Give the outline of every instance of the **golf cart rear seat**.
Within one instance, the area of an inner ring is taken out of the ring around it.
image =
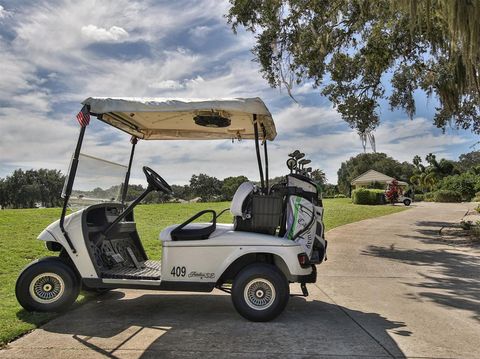
[[[210,234],[209,234],[208,238],[214,238],[223,235],[228,232],[233,231],[233,224],[217,224],[215,230]],[[179,225],[171,225],[163,230],[160,234],[160,241],[177,241],[183,239],[176,239],[172,238],[172,233]],[[212,225],[212,223],[191,223],[184,228],[192,231],[196,231],[204,229]],[[200,238],[199,235],[196,239],[193,235],[190,240],[201,240],[207,238]]]
[[[202,240],[215,237],[225,233],[226,232],[235,230],[234,224],[222,224],[217,226],[216,221],[217,219],[223,212],[219,214],[212,210],[203,210],[198,213],[180,225],[172,225],[163,230],[160,234],[160,239],[163,241],[175,241],[198,240]],[[232,200],[230,210],[234,216],[242,216],[245,207],[244,203],[247,198],[254,189],[255,187],[253,183],[249,182],[245,182],[239,186]],[[209,223],[191,223],[197,219],[207,214],[212,214],[212,221]]]

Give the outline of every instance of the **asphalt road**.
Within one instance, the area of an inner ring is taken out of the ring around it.
[[[267,323],[251,323],[241,318],[233,309],[229,296],[221,292],[207,295],[166,292],[129,291],[114,291],[67,313],[14,342],[0,352],[0,358],[64,358],[68,357],[91,358],[103,357],[120,358],[335,358],[480,358],[480,246],[455,245],[439,242],[438,230],[446,224],[460,220],[471,204],[444,204],[422,203],[404,212],[343,226],[326,233],[329,244],[328,261],[318,267],[319,277],[316,285],[309,285],[310,295],[307,299],[296,297],[291,299],[285,312],[275,321]],[[292,291],[300,293],[298,286],[292,286]]]

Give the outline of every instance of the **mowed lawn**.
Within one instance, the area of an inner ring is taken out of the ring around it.
[[[33,260],[41,257],[56,254],[46,250],[43,243],[35,239],[46,226],[59,217],[60,209],[48,209],[0,210],[0,347],[9,341],[53,318],[56,314],[40,313],[29,313],[23,310],[16,301],[14,290],[16,279],[21,269]],[[213,209],[219,211],[229,206],[228,202],[221,203],[166,204],[154,205],[141,205],[136,208],[135,215],[140,236],[150,258],[159,260],[161,252],[160,243],[158,237],[160,230],[171,224],[180,223],[202,209]],[[393,213],[404,210],[405,206],[361,206],[351,204],[350,199],[328,199],[324,201],[325,213],[324,220],[327,230],[345,224],[365,219]],[[218,221],[231,223],[233,217],[226,211]],[[83,302],[87,298],[82,295],[78,302]]]

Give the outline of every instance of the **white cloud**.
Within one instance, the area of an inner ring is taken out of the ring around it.
[[[184,1],[167,2],[122,0],[73,2],[60,0],[52,4],[44,0],[16,8],[10,31],[17,36],[10,44],[0,38],[0,102],[4,107],[0,109],[0,168],[23,167],[45,167],[66,169],[79,130],[73,115],[81,108],[79,102],[88,96],[209,97],[262,97],[273,112],[279,136],[270,146],[270,172],[272,177],[286,174],[285,160],[288,153],[297,148],[303,149],[312,160],[312,165],[324,169],[331,182],[336,182],[336,172],[342,162],[363,151],[358,135],[347,126],[332,107],[318,105],[300,106],[293,103],[284,93],[271,89],[259,73],[259,65],[253,61],[250,51],[255,37],[240,30],[238,35],[232,35],[223,15],[228,9],[228,1],[204,0],[199,7]],[[137,148],[133,177],[138,181],[144,181],[140,166],[148,164],[172,183],[186,183],[193,173],[203,172],[221,178],[234,175],[244,174],[253,179],[259,179],[253,141],[232,144],[228,141],[141,141]],[[376,130],[377,150],[400,160],[411,160],[414,154],[424,155],[429,152],[448,154],[454,146],[462,146],[466,139],[459,135],[442,135],[434,130],[430,120],[418,118],[412,121],[385,122]],[[87,153],[122,163],[127,162],[129,145],[127,135],[115,137],[110,129],[97,127],[87,129],[85,148]],[[128,38],[129,42],[140,41],[148,46],[152,54],[126,59],[119,57],[98,56],[87,49],[97,41],[120,42]],[[216,50],[194,51],[187,47],[190,40],[207,41],[211,33],[225,31],[225,41],[215,44]],[[295,89],[299,97],[313,92],[309,83]]]
[[[284,175],[287,154],[298,148],[312,160],[312,166],[320,168],[325,172],[330,183],[337,183],[337,171],[342,163],[352,157],[364,152],[359,136],[336,116],[335,111],[328,107],[312,107],[302,108],[296,105],[292,105],[274,114],[279,132],[278,140],[274,141],[270,146],[271,151],[271,172],[273,176]],[[469,143],[469,139],[457,133],[443,134],[439,131],[434,131],[434,126],[430,121],[424,118],[414,118],[413,120],[401,119],[391,122],[383,122],[375,132],[377,152],[383,152],[397,160],[411,162],[413,157],[417,154],[423,157],[429,153],[435,153],[439,157],[445,157],[454,147]],[[309,113],[326,114],[321,118],[327,118],[331,115],[331,120],[319,121],[318,127],[308,133],[300,133],[300,128],[308,128],[315,125],[315,116],[309,117]],[[290,118],[297,118],[294,124],[295,129],[290,131],[279,122]],[[336,128],[331,124],[336,123]]]
[[[188,33],[196,39],[198,40],[202,40],[206,38],[207,35],[211,33],[214,29],[212,27],[208,26],[200,25],[201,26],[197,26],[189,30]]]
[[[154,82],[148,85],[150,89],[151,88],[153,89],[168,90],[174,90],[181,89],[185,88],[185,83],[184,85],[181,81],[169,80],[162,80],[164,81]]]
[[[6,10],[1,4],[0,6],[0,19],[4,19],[12,15],[12,13],[11,12]]]
[[[129,36],[128,32],[122,28],[117,26],[113,26],[108,29],[95,26],[91,24],[90,25],[84,26],[81,29],[82,34],[88,38],[95,41],[114,42],[124,40]]]
[[[323,130],[334,128],[340,125],[344,125],[344,122],[341,118],[340,114],[332,107],[307,106],[303,106],[293,103],[275,115],[276,125],[277,129],[281,132],[299,131],[300,130],[307,131],[307,130],[311,132],[311,127],[320,128]]]
[[[440,130],[435,131],[434,126],[431,121],[424,118],[414,118],[413,120],[401,119],[391,122],[382,124],[375,133],[378,152],[384,152],[401,161],[412,161],[413,157],[418,154],[423,157],[429,153],[434,153],[439,155],[446,152],[454,146],[465,144],[471,141],[471,140],[457,133],[442,134]]]

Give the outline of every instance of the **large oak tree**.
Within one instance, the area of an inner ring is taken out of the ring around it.
[[[392,109],[401,108],[411,117],[415,114],[416,108],[414,96],[416,90],[421,90],[439,100],[433,122],[443,130],[450,123],[459,128],[469,129],[480,135],[480,82],[479,78],[480,50],[480,1],[474,0],[287,0],[230,0],[232,5],[227,16],[234,30],[241,26],[256,34],[256,43],[253,52],[264,76],[272,87],[286,86],[290,94],[295,85],[310,82],[332,101],[346,122],[364,136],[373,131],[379,124],[379,106],[382,100],[388,100]]]

